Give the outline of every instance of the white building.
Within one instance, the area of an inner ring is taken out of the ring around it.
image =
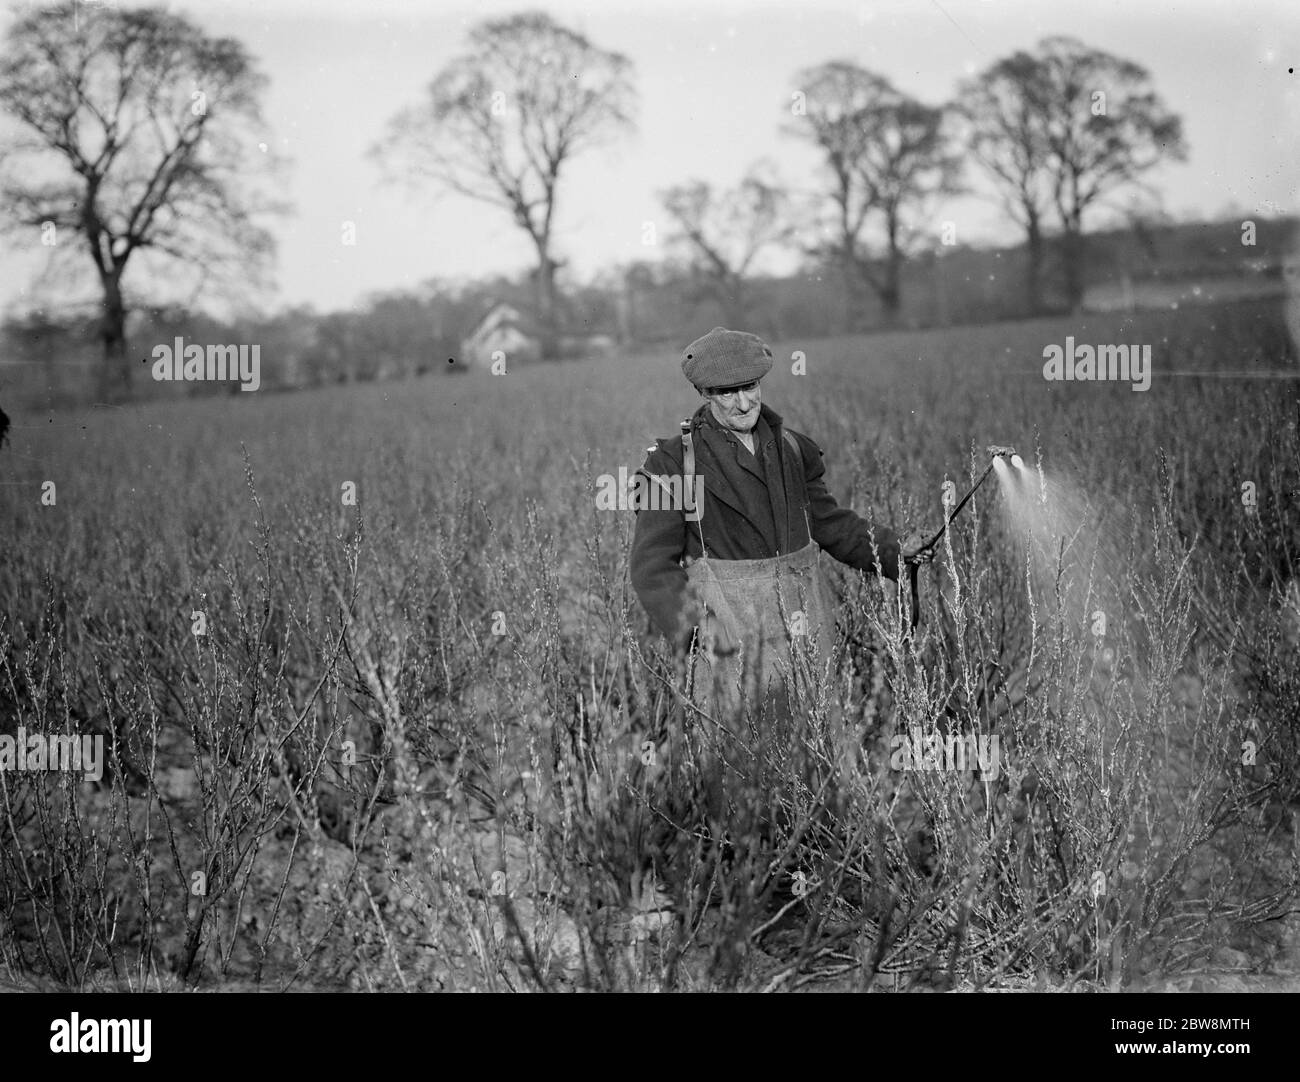
[[[539,361],[541,354],[540,340],[534,332],[528,319],[515,307],[503,302],[497,302],[463,341],[457,362],[472,367],[490,367],[498,354],[502,355],[507,365],[521,361]]]

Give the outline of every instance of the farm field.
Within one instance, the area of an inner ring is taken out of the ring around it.
[[[938,527],[945,479],[962,492],[986,465],[985,445],[1010,442],[1064,499],[1050,554],[1030,552],[996,485],[982,487],[923,583],[921,635],[905,643],[892,592],[836,566],[841,642],[817,699],[760,759],[780,784],[737,788],[724,825],[692,819],[691,785],[716,730],[684,709],[674,689],[682,668],[650,630],[627,577],[633,513],[597,509],[598,479],[640,466],[645,449],[699,404],[672,351],[308,391],[14,417],[13,443],[0,454],[0,732],[102,734],[107,753],[102,780],[6,771],[0,797],[0,978],[41,987],[479,989],[1154,987],[1195,980],[1290,988],[1300,967],[1297,735],[1300,730],[1300,363],[1276,300],[776,344],[763,401],[823,446],[831,492],[858,512],[902,529]],[[917,729],[999,735],[1004,763],[998,775],[890,769],[889,737]],[[1067,341],[1151,345],[1152,384],[1045,381],[1042,351]]]

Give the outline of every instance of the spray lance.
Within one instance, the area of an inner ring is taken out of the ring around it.
[[[928,541],[907,560],[911,601],[911,629],[915,629],[919,621],[919,600],[918,577],[920,558],[931,552],[943,537],[954,519],[969,501],[977,490],[988,477],[1000,457],[1009,459],[1016,454],[1014,447],[1003,445],[991,445],[986,448],[990,456],[989,464],[980,476],[948,515],[944,523]]]

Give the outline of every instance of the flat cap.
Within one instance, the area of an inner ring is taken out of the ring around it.
[[[698,389],[723,388],[746,384],[765,376],[773,366],[772,352],[758,336],[749,333],[716,327],[686,347],[682,361],[682,370],[687,379]]]

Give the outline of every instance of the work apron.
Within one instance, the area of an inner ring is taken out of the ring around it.
[[[747,792],[763,794],[760,801],[776,806],[788,803],[789,771],[807,772],[793,764],[808,744],[809,706],[825,686],[824,671],[832,650],[835,625],[817,543],[811,542],[797,552],[768,559],[736,560],[696,559],[686,568],[690,593],[699,607],[699,632],[688,666],[688,698],[698,712],[679,737],[690,746],[703,810],[716,829],[727,820],[726,809]]]
[[[702,701],[707,697],[720,706],[735,707],[741,698],[756,705],[761,697],[770,697],[796,686],[804,690],[829,655],[836,630],[817,544],[812,542],[794,553],[763,559],[721,560],[704,557],[693,560],[686,569],[690,592],[701,611],[697,644],[691,669],[692,700]]]

